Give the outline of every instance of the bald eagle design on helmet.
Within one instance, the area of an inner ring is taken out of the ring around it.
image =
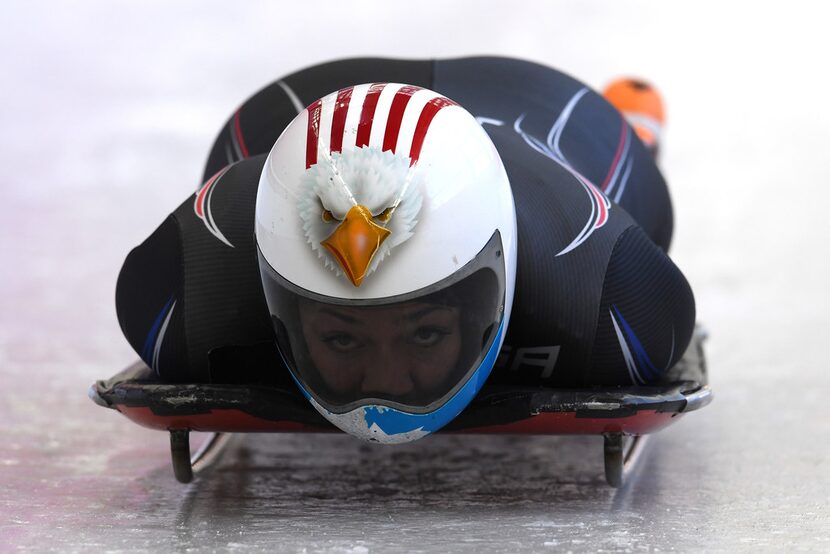
[[[393,250],[412,236],[422,204],[419,174],[409,158],[373,147],[362,147],[344,153],[336,152],[323,162],[312,165],[301,178],[301,196],[298,202],[298,209],[306,238],[325,266],[339,276],[344,274],[356,288],[372,273]]]

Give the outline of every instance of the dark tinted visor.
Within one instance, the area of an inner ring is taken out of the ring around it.
[[[260,254],[260,264],[265,293],[281,352],[297,380],[325,408],[338,414],[365,404],[381,404],[417,412],[427,412],[442,404],[458,390],[478,367],[491,346],[504,313],[505,274],[500,236],[497,231],[477,257],[447,279],[418,291],[389,298],[357,301],[330,298],[310,293],[288,282],[273,270]]]

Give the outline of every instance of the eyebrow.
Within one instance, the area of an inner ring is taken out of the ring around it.
[[[450,307],[438,305],[433,305],[419,310],[405,317],[406,319],[411,321],[420,319],[425,316],[435,311],[440,310],[444,310],[451,311]]]
[[[326,314],[334,317],[348,323],[358,324],[362,324],[362,322],[356,318],[330,308],[325,307],[320,309],[320,313]]]

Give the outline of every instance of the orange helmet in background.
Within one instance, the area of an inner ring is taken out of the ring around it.
[[[621,78],[611,82],[602,93],[604,97],[623,114],[638,136],[647,147],[656,155],[665,119],[664,107],[661,96],[655,87],[643,80],[631,78]]]

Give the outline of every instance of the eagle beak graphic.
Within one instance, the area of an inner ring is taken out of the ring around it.
[[[333,255],[355,287],[359,287],[365,277],[367,269],[378,249],[391,232],[375,223],[371,212],[365,206],[357,204],[351,208],[343,221],[330,236],[321,243]]]

